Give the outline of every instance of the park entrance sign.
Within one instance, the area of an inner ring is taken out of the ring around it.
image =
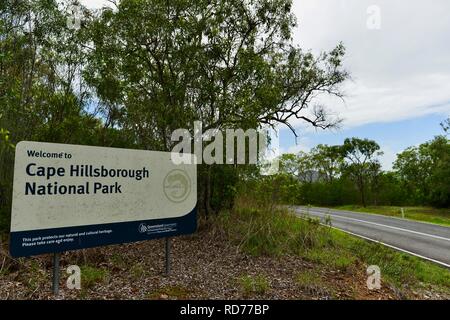
[[[10,243],[11,255],[16,257],[47,253],[53,253],[112,244],[131,242],[192,233],[196,230],[196,166],[192,164],[176,164],[172,161],[170,152],[163,152],[45,143],[22,141],[16,147]]]

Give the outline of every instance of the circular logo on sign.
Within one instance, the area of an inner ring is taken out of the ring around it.
[[[191,181],[188,175],[182,170],[178,169],[174,169],[167,174],[164,180],[163,190],[167,198],[171,201],[176,203],[183,202],[189,195],[191,191]]]

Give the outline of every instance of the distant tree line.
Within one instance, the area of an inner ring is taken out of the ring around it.
[[[429,205],[439,207],[450,207],[450,140],[444,134],[415,147],[410,147],[398,154],[391,171],[383,171],[380,164],[379,157],[382,153],[378,144],[374,141],[366,139],[352,138],[346,139],[342,145],[319,145],[308,152],[300,152],[296,154],[283,154],[280,159],[280,172],[277,177],[271,178],[272,182],[277,181],[279,191],[277,196],[282,202],[291,203],[333,206],[350,204],[371,205]],[[442,124],[446,134],[448,130],[444,125],[448,120]]]

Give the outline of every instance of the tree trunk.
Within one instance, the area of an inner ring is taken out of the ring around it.
[[[364,208],[366,207],[365,195],[364,188],[364,184],[363,179],[364,178],[360,177],[360,182],[359,182],[361,197],[361,201]]]

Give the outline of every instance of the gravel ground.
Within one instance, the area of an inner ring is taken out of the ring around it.
[[[348,270],[334,270],[306,261],[294,256],[272,257],[253,257],[239,252],[236,246],[231,245],[220,236],[211,231],[200,230],[196,235],[172,239],[172,268],[170,276],[164,276],[164,240],[156,240],[130,244],[91,249],[63,254],[61,260],[61,287],[60,294],[56,299],[400,299],[404,298],[421,299],[449,299],[429,290],[414,291],[406,289],[399,290],[383,282],[380,290],[368,290],[366,283],[365,265],[359,264]],[[0,259],[0,299],[55,299],[51,292],[51,255],[45,255],[33,258],[13,260],[5,256],[5,248]],[[81,290],[71,290],[66,287],[66,267],[71,264],[95,266],[102,276],[91,276],[92,270],[84,279],[82,274]],[[246,276],[265,279],[266,285],[262,290],[254,290],[243,285],[241,279]],[[318,284],[300,285],[296,279],[298,274],[304,272],[312,273],[321,280]]]

